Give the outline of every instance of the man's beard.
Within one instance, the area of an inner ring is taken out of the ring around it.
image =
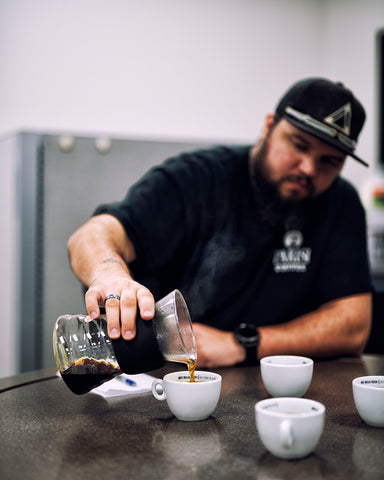
[[[288,175],[284,176],[277,182],[272,182],[267,160],[269,135],[263,140],[261,140],[256,152],[251,152],[250,165],[250,172],[252,184],[262,221],[272,226],[282,226],[287,230],[302,228],[306,211],[311,202],[315,191],[313,183],[309,177],[302,175]],[[292,181],[300,183],[308,190],[308,197],[304,199],[293,191],[289,198],[282,198],[279,188],[284,181]]]

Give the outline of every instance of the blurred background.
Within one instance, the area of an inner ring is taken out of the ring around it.
[[[52,324],[59,314],[76,313],[70,307],[80,308],[68,293],[71,288],[80,291],[76,279],[72,279],[73,287],[62,284],[58,270],[69,268],[55,262],[50,243],[59,245],[60,255],[66,263],[65,237],[92,212],[86,210],[76,217],[76,201],[82,205],[84,195],[93,209],[105,198],[94,194],[110,170],[106,162],[97,171],[88,166],[84,177],[78,177],[73,165],[90,155],[87,141],[96,146],[95,153],[105,160],[115,147],[119,169],[129,145],[135,145],[141,153],[133,159],[120,190],[115,188],[113,175],[104,189],[107,200],[118,199],[146,168],[182,147],[218,143],[252,143],[259,137],[265,115],[273,110],[278,99],[291,83],[306,76],[323,76],[344,82],[366,107],[367,119],[357,151],[372,166],[368,170],[350,158],[343,173],[359,190],[363,197],[373,184],[381,185],[379,108],[382,82],[378,75],[379,59],[377,44],[378,33],[384,28],[384,1],[378,0],[132,0],[0,0],[0,159],[3,184],[0,192],[3,266],[0,284],[2,311],[0,346],[0,377],[22,371],[54,365],[50,343]],[[66,223],[59,209],[66,201],[66,196],[57,198],[56,220],[66,225],[62,231],[58,226],[49,242],[45,236],[51,232],[44,203],[52,190],[66,192],[73,202]],[[48,285],[66,298],[43,308],[36,303]],[[57,276],[35,280],[41,262],[50,263]],[[27,211],[32,206],[34,216],[46,215],[43,236]],[[68,171],[48,168],[55,162],[62,166],[63,155],[68,155]],[[32,262],[31,271],[22,273],[27,261]],[[37,280],[40,289],[27,290]],[[44,255],[36,253],[36,247],[45,249]],[[95,175],[100,183],[92,188]],[[46,337],[42,347],[39,337]],[[45,162],[40,162],[43,149]]]

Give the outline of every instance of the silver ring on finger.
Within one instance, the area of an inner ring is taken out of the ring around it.
[[[112,299],[116,299],[114,300],[120,301],[120,296],[115,294],[110,294],[106,296],[104,302],[105,304],[108,300]]]

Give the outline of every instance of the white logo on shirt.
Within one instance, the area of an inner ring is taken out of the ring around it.
[[[283,243],[286,248],[276,250],[274,251],[273,260],[274,271],[278,273],[291,272],[304,272],[306,271],[311,259],[311,248],[300,248],[303,242],[303,236],[301,232],[297,230],[291,230],[293,231],[286,232],[283,239]]]

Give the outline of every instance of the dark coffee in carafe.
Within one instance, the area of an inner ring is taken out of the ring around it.
[[[63,379],[72,392],[79,395],[84,394],[90,391],[94,388],[109,380],[115,376],[122,373],[120,369],[115,365],[104,361],[100,361],[87,357],[79,360],[61,373]]]

